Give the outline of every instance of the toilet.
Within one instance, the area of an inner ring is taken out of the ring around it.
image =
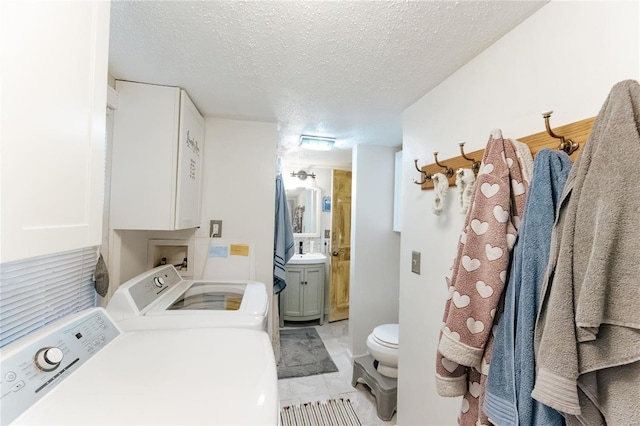
[[[399,324],[384,324],[376,327],[367,339],[367,347],[369,352],[375,361],[374,364],[377,364],[376,369],[381,375],[393,378],[397,378],[398,355],[399,333]]]

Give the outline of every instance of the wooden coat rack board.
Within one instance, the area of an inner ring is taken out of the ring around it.
[[[554,128],[552,132],[572,139],[580,144],[580,148],[569,156],[574,161],[588,139],[596,117],[590,118]],[[524,137],[517,138],[518,141],[525,143],[530,147],[533,157],[539,151],[544,148],[549,148],[554,149],[558,148],[559,143],[558,139],[553,138],[545,131]],[[456,157],[444,160],[439,160],[440,163],[451,168],[455,171],[461,168],[471,168],[471,162],[460,155]],[[432,175],[439,172],[443,172],[443,168],[434,163],[419,168],[421,171]],[[470,153],[464,153],[468,158],[472,158],[477,161],[481,161],[484,153],[484,148]],[[434,189],[433,180],[428,180],[421,184],[421,189],[425,190]],[[449,179],[449,186],[455,186],[456,173]]]

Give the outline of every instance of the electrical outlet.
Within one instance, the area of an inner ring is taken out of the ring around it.
[[[213,238],[221,238],[222,236],[222,220],[211,220],[210,223],[210,233],[209,235]]]
[[[420,275],[421,254],[420,252],[412,251],[411,267],[411,271],[416,274]]]
[[[324,238],[330,238],[330,231],[329,229],[325,229],[324,232]]]

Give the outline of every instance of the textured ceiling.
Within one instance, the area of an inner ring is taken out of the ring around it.
[[[320,2],[300,1],[203,1],[112,1],[109,68],[115,78],[184,87],[204,116],[278,122],[281,152],[294,155],[300,133],[337,137],[337,146],[344,149],[360,144],[396,146],[402,142],[402,111],[479,53],[544,5],[545,1],[355,1]]]

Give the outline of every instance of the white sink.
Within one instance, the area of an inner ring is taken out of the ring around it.
[[[320,253],[306,253],[304,254],[296,254],[286,263],[294,265],[300,264],[319,264],[327,262],[327,256]]]

